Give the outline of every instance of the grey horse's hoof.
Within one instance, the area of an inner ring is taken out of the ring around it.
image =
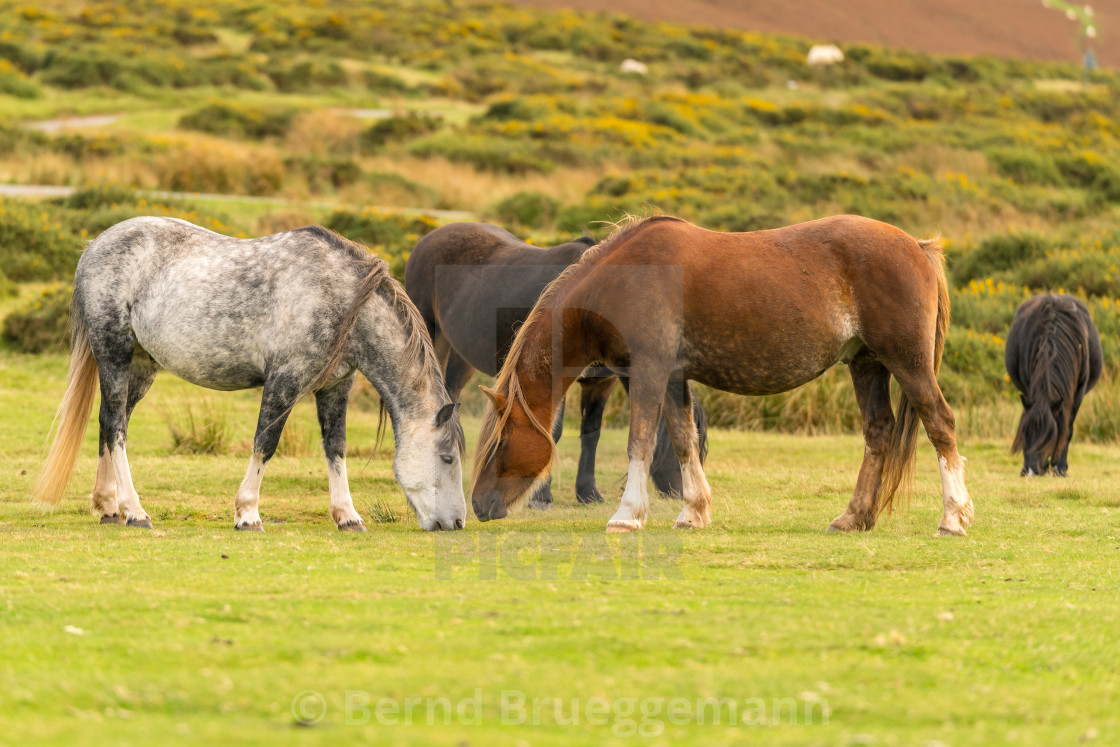
[[[108,524],[119,525],[125,523],[118,512],[113,514],[103,514],[100,519],[100,524]]]
[[[235,530],[239,531],[264,532],[262,523],[258,521],[258,522],[236,525]]]
[[[359,520],[360,521],[350,521],[338,525],[338,529],[341,531],[352,531],[363,532],[367,531],[363,522]]]
[[[152,529],[153,527],[150,517],[145,517],[141,519],[132,518],[127,520],[127,526],[131,527],[147,529]]]

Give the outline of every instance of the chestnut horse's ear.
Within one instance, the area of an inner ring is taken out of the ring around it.
[[[461,403],[457,402],[443,406],[436,415],[435,423],[436,427],[440,427],[447,423],[452,417],[459,410]]]
[[[484,393],[497,410],[502,410],[505,406],[507,402],[507,397],[494,391],[483,385],[479,385],[480,390]]]

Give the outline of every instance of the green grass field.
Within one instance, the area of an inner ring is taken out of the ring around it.
[[[99,525],[86,509],[95,466],[96,428],[92,427],[66,501],[51,515],[30,504],[28,496],[66,370],[63,356],[22,356],[3,351],[0,355],[0,568],[0,605],[6,642],[0,655],[0,741],[16,744],[177,743],[600,744],[604,743],[913,744],[1045,744],[1120,741],[1116,630],[1120,501],[1116,485],[1117,447],[1074,445],[1070,478],[1022,480],[1004,442],[964,442],[978,519],[967,539],[935,538],[940,499],[933,449],[920,448],[917,489],[910,507],[868,534],[837,536],[822,531],[847,502],[863,448],[856,436],[800,437],[725,431],[713,432],[708,474],[714,491],[713,527],[698,533],[673,533],[674,504],[655,498],[651,525],[640,537],[604,535],[624,473],[625,430],[606,431],[598,477],[609,502],[593,509],[574,506],[575,438],[563,439],[556,508],[439,536],[420,532],[391,475],[390,450],[372,450],[376,414],[352,408],[350,474],[356,504],[370,525],[367,534],[338,533],[328,519],[324,467],[313,449],[272,462],[261,494],[266,533],[242,535],[232,530],[232,498],[245,466],[258,393],[207,394],[165,375],[137,410],[130,433],[131,466],[154,531]],[[229,453],[217,456],[172,456],[165,416],[202,397],[229,413]],[[313,411],[303,405],[291,422],[299,441],[314,441]],[[403,518],[374,524],[376,504]]]

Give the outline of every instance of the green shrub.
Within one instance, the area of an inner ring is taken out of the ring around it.
[[[60,205],[66,208],[83,211],[123,204],[134,204],[138,198],[135,190],[129,186],[113,183],[100,183],[77,189],[74,193],[57,201]]]
[[[290,173],[300,173],[304,175],[310,188],[316,191],[327,189],[336,189],[356,182],[362,177],[362,170],[357,162],[349,158],[336,158],[311,155],[288,156],[284,161],[285,169]]]
[[[274,63],[266,69],[266,73],[280,91],[288,92],[305,91],[331,87],[349,86],[350,79],[345,69],[335,61],[304,60],[292,63],[285,61]]]
[[[72,286],[56,286],[43,291],[41,295],[23,308],[9,314],[4,320],[2,334],[3,340],[17,350],[28,353],[41,353],[67,350],[69,343],[69,328],[70,306],[73,290]]]
[[[1027,261],[1043,255],[1054,246],[1053,239],[1034,233],[1024,232],[998,234],[987,237],[977,247],[959,252],[955,251],[951,253],[951,275],[953,283],[960,287],[973,279],[989,277]]]
[[[491,214],[500,223],[524,226],[531,228],[541,228],[552,223],[556,218],[559,207],[558,201],[551,197],[542,193],[534,191],[522,191],[514,194],[499,202],[491,208]]]
[[[351,240],[364,245],[379,256],[389,261],[393,274],[402,278],[405,264],[411,251],[420,238],[438,227],[438,223],[432,218],[422,215],[411,215],[372,209],[366,209],[359,212],[344,210],[335,211],[327,219],[324,225]]]
[[[225,137],[246,138],[259,140],[268,137],[282,137],[287,134],[297,111],[290,109],[252,107],[216,101],[181,117],[179,121],[179,128],[194,130]]]
[[[986,153],[987,159],[1000,175],[1022,184],[1061,185],[1064,180],[1055,159],[1049,154],[1025,147],[1010,147],[990,150]]]
[[[21,71],[7,59],[0,59],[0,94],[6,94],[19,98],[30,99],[42,97],[42,90]]]
[[[0,271],[0,298],[14,296],[18,294],[18,285],[9,279],[6,274]]]
[[[511,174],[548,173],[556,168],[557,163],[546,155],[548,149],[544,146],[520,140],[505,140],[495,137],[458,132],[454,133],[443,133],[422,138],[409,148],[410,153],[420,157],[441,156],[451,160],[469,164],[479,169]]]
[[[10,279],[18,282],[60,279],[73,273],[82,247],[81,238],[73,235],[54,207],[16,200],[0,200],[0,268]]]
[[[365,151],[378,151],[390,142],[405,140],[436,132],[443,127],[443,117],[426,115],[415,112],[410,112],[402,116],[396,115],[380,119],[360,134],[360,143]]]

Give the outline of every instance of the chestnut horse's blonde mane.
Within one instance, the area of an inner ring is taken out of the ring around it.
[[[661,220],[683,221],[678,218],[663,215],[641,216],[626,214],[618,222],[606,222],[614,228],[605,240],[585,252],[546,287],[523,324],[519,327],[494,384],[493,390],[507,399],[500,410],[493,406],[487,408],[483,419],[475,458],[472,482],[476,482],[482,469],[494,453],[515,402],[521,406],[534,429],[547,438],[552,446],[552,462],[556,456],[556,447],[552,438],[551,423],[547,426],[539,421],[527,404],[516,369],[524,354],[530,329],[534,327],[546,310],[552,307],[560,294],[576,275],[580,274],[600,256],[610,251],[646,223]]]

